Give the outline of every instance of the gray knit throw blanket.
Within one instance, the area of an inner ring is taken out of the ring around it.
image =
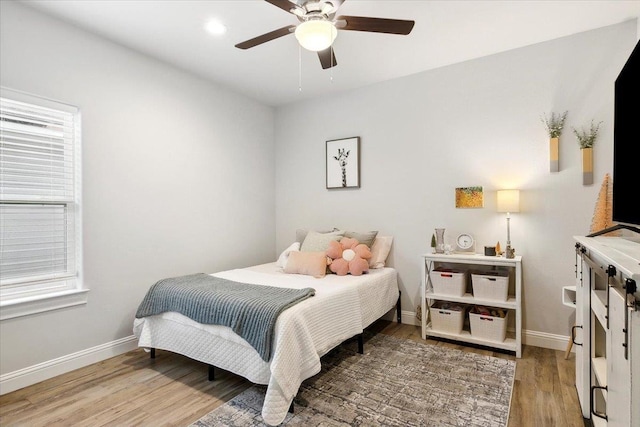
[[[312,288],[295,289],[240,283],[202,273],[160,280],[151,287],[137,310],[136,319],[166,312],[178,312],[200,323],[228,326],[255,348],[263,360],[268,362],[271,357],[271,348],[276,320],[280,313],[292,306],[314,295],[316,291]]]

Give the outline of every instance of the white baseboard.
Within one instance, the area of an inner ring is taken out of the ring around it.
[[[568,336],[552,334],[537,331],[523,330],[523,344],[544,348],[565,351],[570,337]],[[575,350],[573,347],[572,352]]]
[[[401,309],[401,324],[408,324],[413,325],[420,326],[420,322],[416,318],[414,312],[406,311]],[[381,318],[388,321],[397,322],[397,318],[396,309],[394,308],[387,313],[383,316]]]
[[[12,372],[6,374],[0,375],[0,395],[2,395],[54,377],[107,359],[127,352],[137,348],[137,338],[133,335],[127,337],[97,346],[35,365]]]
[[[522,344],[549,349],[565,351],[570,336],[551,334],[537,331],[523,330],[522,335]],[[403,310],[401,319],[403,324],[407,324],[411,325],[420,326],[420,322],[416,317],[414,312]],[[573,352],[576,349],[572,349]]]
[[[402,310],[401,313],[401,322],[402,324],[406,324],[418,326],[422,326],[421,325],[420,321],[416,318],[416,314],[415,312]]]

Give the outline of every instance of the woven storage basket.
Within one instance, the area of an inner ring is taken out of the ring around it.
[[[440,304],[436,303],[430,309],[432,328],[435,331],[457,334],[461,333],[463,327],[466,311],[466,307],[460,305],[456,305],[463,308],[460,310],[453,310],[445,308],[440,308]]]
[[[480,272],[471,274],[471,280],[474,298],[498,301],[506,301],[508,297],[508,286],[509,278],[507,272]]]
[[[434,293],[443,295],[464,296],[466,289],[466,274],[465,272],[448,269],[434,269],[429,273],[432,285],[433,285]]]
[[[492,316],[483,315],[472,312],[469,313],[471,334],[473,337],[485,339],[491,341],[503,342],[506,337],[507,320],[509,316],[509,311],[504,318]]]

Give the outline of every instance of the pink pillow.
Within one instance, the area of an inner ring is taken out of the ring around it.
[[[349,274],[358,276],[369,270],[369,260],[371,257],[371,252],[367,246],[359,243],[356,239],[344,237],[339,242],[333,241],[329,242],[329,247],[326,252],[327,256],[332,259],[329,266],[330,270],[338,275],[344,275]]]
[[[284,273],[295,274],[299,274],[312,276],[316,278],[323,278],[326,274],[327,263],[327,258],[324,252],[302,252],[294,251],[289,254],[288,260],[284,268]]]

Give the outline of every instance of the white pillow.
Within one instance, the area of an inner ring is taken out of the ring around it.
[[[276,263],[277,267],[285,268],[287,262],[290,254],[291,252],[300,250],[300,243],[298,242],[294,242],[287,248],[281,253]]]
[[[378,235],[375,239],[373,244],[371,250],[372,255],[369,261],[369,267],[372,269],[382,268],[385,267],[386,260],[389,254],[393,240],[393,236],[382,236]]]

